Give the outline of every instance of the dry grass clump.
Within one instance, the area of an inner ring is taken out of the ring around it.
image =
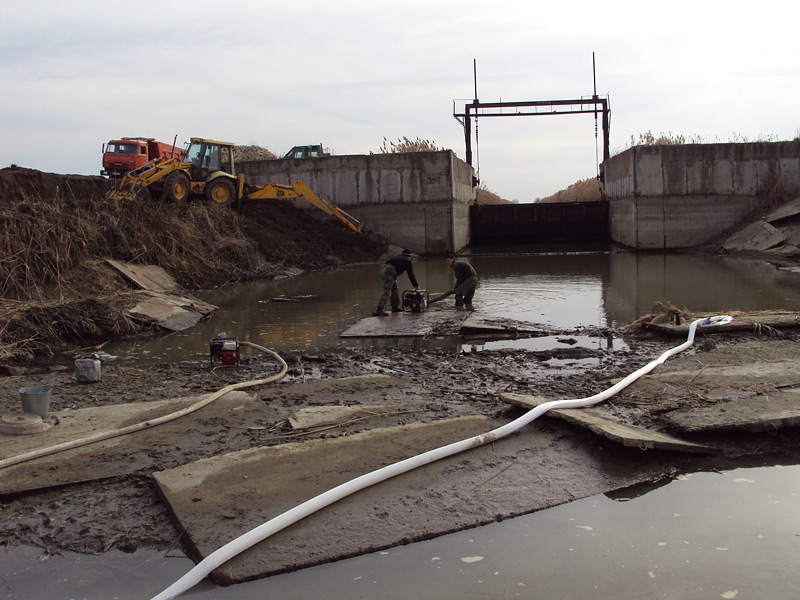
[[[80,345],[93,344],[105,339],[122,337],[149,329],[148,324],[134,322],[121,308],[124,303],[124,298],[110,298],[82,299],[61,304],[57,303],[34,305],[6,305],[0,312],[0,361],[27,360],[53,353],[53,348],[66,344]]]
[[[729,139],[724,140],[718,137],[712,140],[699,135],[686,136],[681,134],[672,134],[672,132],[662,133],[656,135],[649,131],[641,133],[637,136],[631,135],[629,147],[637,146],[668,145],[700,144],[713,143],[731,143],[774,142],[779,141],[778,136],[772,135],[762,135],[755,139],[751,139],[746,136],[734,133]]]
[[[643,331],[648,323],[673,323],[687,321],[696,318],[688,309],[680,309],[671,303],[667,301],[665,302],[656,302],[651,309],[650,314],[644,315],[623,328],[624,333],[631,333]]]
[[[43,300],[82,295],[81,282],[72,280],[69,273],[85,262],[98,257],[137,263],[158,265],[177,275],[182,285],[196,288],[217,284],[219,271],[227,271],[233,281],[241,273],[254,271],[256,252],[237,250],[235,263],[227,264],[231,245],[246,244],[237,215],[228,208],[198,203],[185,206],[173,206],[156,202],[143,206],[137,202],[102,199],[89,200],[59,196],[46,199],[25,195],[5,204],[0,217],[0,234],[3,245],[0,255],[0,298],[18,300]]]
[[[435,142],[417,137],[416,139],[412,140],[404,136],[395,142],[391,141],[384,137],[383,142],[377,153],[383,154],[400,153],[418,152],[441,151],[446,148],[436,146]],[[372,151],[370,154],[374,154]]]
[[[556,202],[594,202],[602,200],[602,195],[598,178],[588,178],[577,182],[551,196],[537,200],[537,202],[543,203]]]

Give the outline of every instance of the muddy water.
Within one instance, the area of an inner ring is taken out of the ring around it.
[[[800,307],[800,274],[777,270],[763,262],[688,255],[637,254],[602,251],[513,255],[490,255],[475,253],[467,258],[476,268],[482,279],[473,307],[484,314],[569,328],[585,325],[619,327],[649,313],[654,302],[665,301],[690,310],[718,312],[761,309],[796,309]],[[459,339],[405,340],[343,340],[338,335],[352,324],[373,312],[380,293],[379,265],[363,265],[329,272],[309,273],[280,281],[253,283],[200,294],[203,299],[221,308],[211,319],[186,332],[173,334],[159,340],[109,345],[105,350],[129,362],[165,362],[206,358],[210,339],[221,332],[280,351],[299,350],[317,351],[344,347],[377,346],[454,347],[466,341]],[[415,271],[420,284],[434,297],[452,286],[452,272],[442,259],[415,259]],[[453,311],[452,297],[430,306],[433,311]],[[400,278],[400,291],[411,288],[405,275]],[[580,342],[588,346],[599,342],[586,339]],[[523,348],[532,341],[517,343]]]
[[[650,491],[630,489],[612,495],[591,497],[511,520],[381,552],[227,588],[217,588],[205,581],[185,596],[201,600],[261,600],[265,598],[349,600],[359,598],[462,600],[466,598],[613,598],[621,600],[648,598],[679,598],[685,600],[717,598],[796,598],[800,594],[798,536],[800,529],[800,465],[734,469],[723,472],[690,474]],[[71,555],[36,562],[39,550],[19,548],[3,553],[1,597],[19,599],[38,598],[135,599],[150,598],[181,577],[194,563],[182,557],[165,557],[141,551],[133,554],[111,553],[99,557]]]

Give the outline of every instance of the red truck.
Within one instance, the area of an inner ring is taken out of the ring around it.
[[[126,173],[139,167],[152,160],[159,158],[177,158],[182,159],[184,155],[184,150],[174,144],[159,142],[152,138],[132,137],[123,137],[123,138],[111,140],[103,146],[103,158],[101,175],[111,177],[121,177]]]

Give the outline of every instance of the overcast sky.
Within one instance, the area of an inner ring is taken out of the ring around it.
[[[791,139],[800,134],[800,43],[798,39],[800,4],[790,0],[750,2],[702,0],[663,2],[570,2],[438,0],[305,0],[301,2],[263,0],[185,1],[3,0],[0,4],[0,126],[2,133],[0,168],[13,164],[58,173],[99,174],[102,143],[121,136],[144,136],[181,144],[195,136],[263,146],[280,155],[295,145],[321,143],[335,154],[377,153],[384,139],[423,138],[466,158],[463,130],[452,114],[473,97],[473,58],[477,63],[478,99],[483,102],[574,99],[593,95],[592,52],[596,59],[597,93],[611,98],[611,154],[628,148],[631,138],[647,131],[703,137],[704,141]],[[580,179],[597,175],[596,154],[602,155],[602,132],[596,144],[592,115],[482,118],[474,163],[487,187],[504,197],[525,202],[551,194]]]

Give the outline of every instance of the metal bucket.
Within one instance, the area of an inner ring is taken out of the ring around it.
[[[52,388],[48,386],[23,387],[19,391],[21,399],[23,412],[34,414],[44,418],[48,417]]]

